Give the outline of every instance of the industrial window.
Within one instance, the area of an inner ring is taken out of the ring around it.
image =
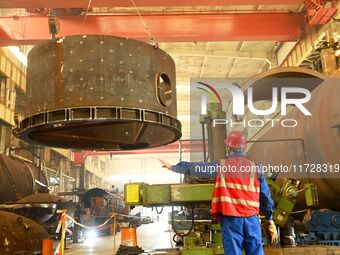
[[[6,98],[7,82],[7,78],[3,76],[0,76],[0,102],[4,104],[5,104]]]
[[[91,159],[91,163],[94,167],[98,168],[99,167],[98,163],[99,165],[98,158],[97,156],[92,156]]]
[[[100,169],[103,173],[104,171],[105,173],[106,165],[105,161],[101,160],[100,161]]]

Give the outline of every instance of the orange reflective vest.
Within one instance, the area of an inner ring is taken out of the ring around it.
[[[259,207],[260,185],[255,163],[243,157],[234,157],[227,159],[219,160],[219,167],[214,190],[211,211],[214,214],[221,214],[226,216],[247,217],[257,215],[259,212]]]

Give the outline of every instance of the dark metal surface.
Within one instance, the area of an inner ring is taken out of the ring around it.
[[[67,200],[63,198],[52,194],[46,193],[36,193],[38,194],[33,194],[25,197],[16,202],[19,203],[62,203],[67,202]]]
[[[48,239],[49,237],[46,231],[38,224],[32,220],[16,214],[10,212],[0,211],[0,252],[1,255],[26,254],[40,254],[42,247],[42,239]]]
[[[17,204],[42,204],[40,203],[47,204],[56,204],[57,206],[56,210],[62,210],[66,209],[69,214],[72,215],[74,211],[75,207],[75,203],[69,201],[62,197],[47,193],[36,193],[38,194],[33,194],[25,197],[17,201]]]
[[[32,194],[41,187],[34,181],[37,180],[47,186],[47,180],[44,174],[40,173],[40,178],[38,178],[39,172],[38,168],[32,164],[18,159],[0,154],[0,160],[3,164],[0,164],[0,203],[12,202],[16,201],[22,197]],[[8,180],[11,179],[12,181]]]
[[[30,204],[34,205],[45,204],[56,205],[56,210],[66,210],[68,215],[73,215],[75,210],[76,204],[75,202],[68,201],[62,197],[47,193],[40,193],[31,195],[25,197],[17,202],[17,204]],[[40,222],[44,221],[43,225],[48,232],[49,234],[54,235],[59,221],[61,216],[59,213],[55,213],[51,216],[46,210],[41,210],[43,211],[39,211],[39,215],[33,215],[35,214],[28,215],[32,218]]]
[[[114,205],[114,210],[116,213],[120,213],[124,214],[126,213],[125,209],[126,209],[123,197],[119,195],[100,188],[94,188],[86,191],[82,197],[81,200],[84,206],[84,208],[91,208],[91,200],[96,197],[101,197],[105,198],[108,202],[107,206],[109,209],[108,205]]]
[[[123,38],[107,36],[81,35],[46,41],[33,48],[28,56],[26,109],[25,118],[20,124],[20,137],[27,141],[49,146],[78,149],[117,150],[127,150],[154,147],[170,143],[177,140],[181,137],[181,124],[176,118],[177,110],[176,97],[175,64],[171,57],[163,51],[143,42]]]
[[[333,74],[332,79],[327,79],[313,91],[311,100],[305,104],[306,108],[310,110],[313,116],[305,117],[298,109],[294,109],[286,115],[286,119],[296,119],[298,122],[298,126],[294,128],[283,128],[279,125],[271,129],[259,138],[259,140],[281,140],[274,142],[263,142],[253,144],[248,154],[251,159],[259,163],[277,165],[301,164],[305,163],[336,164],[340,163],[339,153],[340,149],[340,131],[339,127],[340,119],[340,88],[339,84],[340,70]],[[311,177],[307,172],[302,181],[315,183],[318,188],[320,207],[336,210],[340,210],[340,205],[339,201],[340,193],[340,187],[339,172],[332,175],[323,173],[314,173]],[[296,68],[296,72],[300,72],[301,68]],[[300,206],[303,205],[304,201],[300,201]],[[264,72],[261,77],[266,77]],[[277,177],[280,178],[282,174]]]
[[[91,198],[96,197],[107,197],[112,195],[106,190],[99,188],[94,188],[85,192],[82,198],[82,202],[84,203],[84,207],[86,208],[90,208],[91,206]]]
[[[33,220],[38,223],[43,223],[50,219],[56,211],[57,205],[52,203],[29,203],[25,204],[18,204],[0,205],[0,210],[2,210],[15,213],[23,216]]]

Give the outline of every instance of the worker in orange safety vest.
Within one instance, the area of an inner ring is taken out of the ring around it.
[[[245,157],[244,150],[246,145],[246,141],[244,133],[240,131],[232,131],[225,141],[227,148],[227,158],[211,162],[181,162],[176,165],[172,165],[165,161],[160,159],[164,167],[169,169],[175,172],[200,177],[216,177],[211,208],[211,212],[213,221],[221,223],[223,243],[225,254],[230,255],[242,255],[244,250],[247,255],[263,255],[262,238],[259,216],[260,208],[266,219],[268,230],[271,236],[271,244],[275,244],[278,240],[278,236],[275,224],[272,218],[274,207],[274,203],[271,197],[269,188],[264,177],[260,172],[260,167]]]

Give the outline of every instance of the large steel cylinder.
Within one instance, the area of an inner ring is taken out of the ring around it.
[[[26,112],[19,128],[20,137],[27,141],[49,146],[78,149],[117,150],[124,150],[154,147],[170,143],[181,137],[181,124],[176,118],[177,113],[176,94],[175,65],[173,59],[165,52],[158,48],[140,41],[117,37],[98,35],[78,35],[46,41],[34,47],[28,55],[27,84]]]
[[[299,126],[292,128],[283,128],[279,126],[272,128],[259,138],[259,141],[268,141],[253,144],[248,154],[251,159],[262,164],[281,165],[285,165],[322,164],[340,164],[340,102],[339,98],[340,94],[340,87],[336,78],[340,78],[340,69],[330,78],[326,79],[313,91],[311,100],[305,104],[306,108],[310,110],[313,116],[306,116],[298,109],[294,109],[287,114],[286,119],[296,119]],[[339,177],[340,173],[331,173],[329,168],[327,172],[321,173],[307,171],[303,167],[303,174],[297,174],[303,182],[311,182],[316,184],[318,188],[320,207],[336,210],[340,210],[340,181]],[[290,175],[284,174],[279,174],[278,179]],[[303,72],[303,70],[296,68],[295,72]],[[265,72],[261,77],[267,77]],[[275,71],[280,73],[280,70]],[[268,75],[273,74],[269,72]]]
[[[42,240],[49,239],[49,236],[44,228],[40,225],[32,220],[16,214],[10,212],[0,211],[0,234],[1,238],[0,247],[0,255],[26,254],[41,254],[42,248]]]
[[[69,214],[72,215],[74,211],[75,207],[75,203],[70,202],[63,198],[52,194],[46,193],[37,193],[24,197],[16,202],[17,205],[24,205],[22,204],[31,205],[32,208],[31,211],[24,215],[25,216],[36,221],[36,222],[43,223],[49,220],[53,220],[50,218],[59,218],[61,214],[54,214],[58,210],[62,210],[66,209]],[[55,206],[54,210],[50,209]],[[45,208],[40,208],[44,205]]]
[[[13,202],[17,201],[21,198],[32,194],[41,187],[39,183],[41,183],[47,186],[47,180],[45,175],[37,167],[30,163],[11,157],[0,154],[0,203]],[[36,180],[40,181],[37,184]]]

